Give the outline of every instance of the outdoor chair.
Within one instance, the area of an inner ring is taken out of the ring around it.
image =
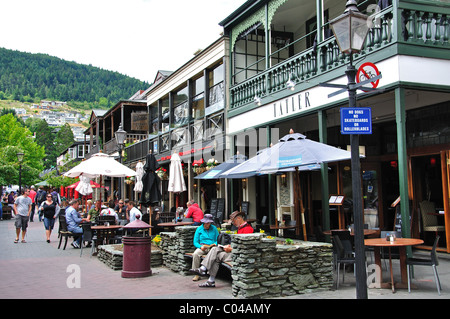
[[[60,237],[58,248],[59,250],[62,242],[62,239],[65,238],[65,242],[64,245],[63,250],[65,250],[67,243],[69,237],[73,237],[77,236],[73,233],[69,231],[68,232],[65,216],[59,216],[59,239]]]
[[[336,289],[340,288],[339,287],[339,279],[340,265],[343,264],[343,281],[344,283],[345,271],[345,265],[348,264],[355,264],[355,257],[351,254],[346,253],[344,246],[341,241],[339,237],[340,236],[334,236],[332,237],[333,245],[333,250],[335,258],[336,270],[337,274],[336,279]]]
[[[96,247],[97,238],[93,231],[91,227],[93,225],[90,223],[82,223],[82,227],[83,231],[80,248],[80,258],[82,255],[83,247],[85,242],[86,242],[90,243],[92,247],[91,250],[91,257]]]
[[[438,225],[438,220],[436,215],[436,210],[434,202],[426,201],[426,200],[419,203],[421,215],[422,217],[422,222],[423,230],[426,232],[435,232],[437,236],[437,232],[441,231],[445,231],[445,226],[442,226]]]
[[[431,266],[433,269],[436,284],[438,293],[440,296],[441,286],[437,270],[438,263],[439,265],[438,258],[436,252],[437,243],[438,243],[440,237],[441,236],[437,235],[434,242],[430,257],[429,259],[421,258],[407,258],[406,261],[407,266],[408,286],[408,291],[411,292],[410,286],[411,276],[411,266]]]
[[[283,231],[285,239],[286,238],[296,238],[296,228],[292,228],[294,229],[284,229]],[[296,221],[294,220],[289,220],[284,224],[287,226],[296,226]]]

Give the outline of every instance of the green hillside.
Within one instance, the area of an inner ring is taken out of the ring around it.
[[[0,101],[5,99],[37,103],[41,100],[53,100],[69,102],[73,106],[83,109],[104,108],[109,108],[121,99],[127,99],[139,90],[144,90],[150,87],[148,83],[124,75],[117,72],[109,71],[99,68],[67,61],[44,54],[34,54],[0,48]]]

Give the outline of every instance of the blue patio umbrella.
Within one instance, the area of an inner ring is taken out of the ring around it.
[[[221,174],[240,164],[246,161],[247,157],[243,155],[237,154],[232,157],[223,163],[201,174],[197,175],[194,179],[216,179],[223,178]],[[239,177],[234,177],[237,178],[242,178],[249,177],[254,175],[256,174],[251,173],[249,174],[243,174]]]
[[[322,143],[307,139],[304,135],[297,133],[291,133],[280,139],[278,143],[261,151],[254,157],[233,168],[222,174],[222,177],[230,178],[238,174],[253,173],[257,174],[274,173],[289,170],[297,167],[300,170],[306,170],[317,169],[321,163],[327,163],[351,159],[351,152]]]
[[[250,173],[259,174],[270,174],[292,170],[299,171],[317,169],[321,163],[327,163],[351,159],[351,152],[347,151],[322,143],[313,141],[308,139],[303,134],[295,133],[291,130],[289,134],[280,139],[278,143],[261,151],[254,157],[222,174],[222,177],[231,178],[240,174],[246,174]],[[299,198],[304,237],[306,241],[306,229],[304,219],[304,210],[301,198],[301,192],[298,187],[296,198]]]

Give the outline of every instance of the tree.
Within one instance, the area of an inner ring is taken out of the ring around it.
[[[54,142],[54,138],[52,134],[52,129],[48,125],[48,123],[44,120],[40,120],[36,126],[35,130],[36,136],[35,140],[37,144],[42,146],[45,150],[46,156],[43,163],[45,168],[47,169],[53,166],[55,167],[57,154],[56,150],[56,146]]]
[[[39,173],[43,168],[43,160],[45,156],[44,148],[36,143],[33,139],[31,133],[28,128],[22,126],[12,114],[7,114],[0,117],[0,181],[3,185],[12,184],[18,184],[19,164],[17,160],[17,152],[24,152],[24,159],[22,165],[22,184],[27,185],[33,185],[38,179]]]
[[[56,150],[57,156],[67,149],[68,147],[74,143],[74,137],[73,132],[69,124],[67,122],[65,125],[61,127],[61,128],[57,134],[55,141],[56,146]]]

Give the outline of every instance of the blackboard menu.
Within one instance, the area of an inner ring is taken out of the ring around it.
[[[243,201],[241,207],[241,211],[245,213],[245,217],[246,216],[248,215],[249,207],[249,202],[247,202]]]
[[[217,201],[217,205],[216,218],[220,224],[221,223],[223,222],[224,211],[225,209],[225,199],[223,198],[218,198]]]
[[[210,210],[210,214],[214,216],[212,217],[216,217],[217,215],[217,211],[218,199],[212,199],[211,202]]]

